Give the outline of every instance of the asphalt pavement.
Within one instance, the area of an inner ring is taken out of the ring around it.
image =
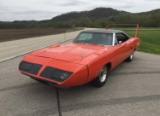
[[[159,107],[160,109],[160,56],[146,53],[136,52],[134,60],[130,63],[124,62],[121,64],[114,70],[110,73],[106,85],[101,88],[97,88],[93,87],[89,84],[84,85],[67,89],[56,89],[55,87],[44,85],[31,79],[27,76],[23,75],[18,72],[18,65],[24,55],[19,56],[0,62],[0,116],[159,116],[160,112]],[[26,52],[29,50],[27,48]]]

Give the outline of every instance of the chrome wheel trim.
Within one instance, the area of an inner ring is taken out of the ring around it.
[[[133,52],[130,56],[131,61],[132,60],[134,56]]]
[[[99,74],[99,79],[101,83],[105,82],[105,81],[107,77],[107,68],[104,66],[101,70]]]

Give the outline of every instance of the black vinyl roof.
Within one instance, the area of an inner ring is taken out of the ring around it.
[[[93,30],[85,30],[80,33],[86,32],[95,33],[122,33],[129,37],[127,33],[123,31],[119,30],[113,30],[107,29],[109,30],[105,29],[97,29]]]
[[[86,32],[99,33],[126,33],[124,31],[118,30],[110,30],[102,29],[99,29],[95,30],[86,30],[81,32]]]

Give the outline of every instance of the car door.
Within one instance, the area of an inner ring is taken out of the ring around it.
[[[118,48],[119,53],[118,51],[119,55],[119,58],[120,62],[121,62],[127,58],[129,56],[130,52],[130,44],[128,40],[129,40],[129,37],[123,33],[116,33],[116,38],[118,42],[118,44],[116,45]]]
[[[112,68],[116,67],[117,65],[121,63],[124,59],[125,49],[125,44],[123,43],[118,43],[117,36],[116,38],[116,33],[114,33],[113,42],[113,47],[114,45],[113,50],[112,55],[113,53],[112,62]]]

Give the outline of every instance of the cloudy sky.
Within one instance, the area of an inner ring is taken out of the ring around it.
[[[5,21],[24,20],[37,20],[50,19],[54,17],[63,13],[74,11],[79,11],[90,10],[99,7],[110,7],[118,10],[122,10],[132,12],[132,13],[141,12],[147,11],[155,9],[160,8],[160,0],[0,0],[0,21]]]

